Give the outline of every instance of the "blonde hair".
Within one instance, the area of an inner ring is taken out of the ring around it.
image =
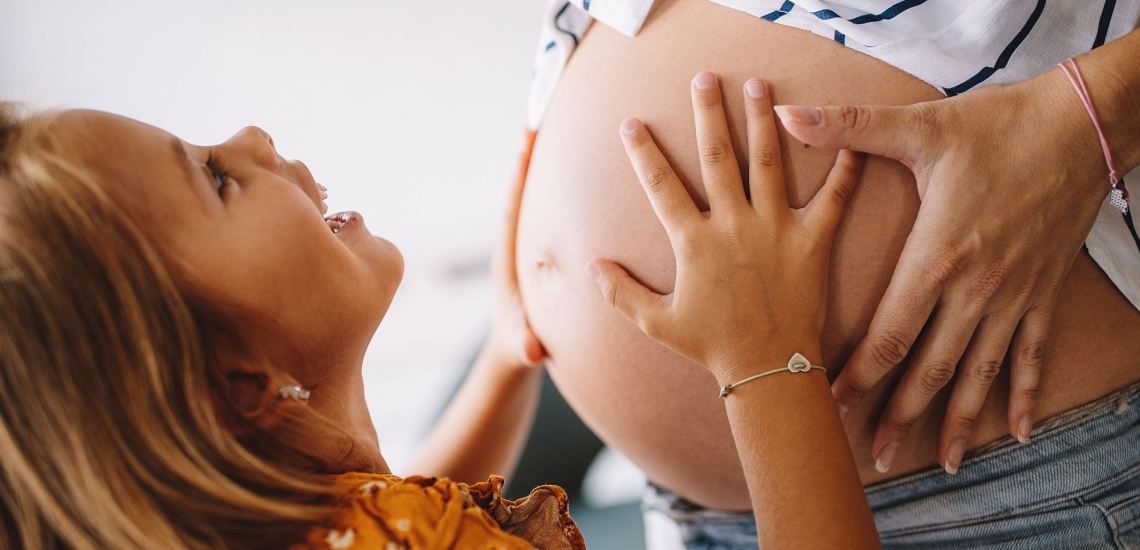
[[[84,168],[71,162],[49,130],[51,114],[18,120],[11,107],[0,103],[0,548],[50,549],[260,548],[283,547],[301,540],[305,531],[329,517],[330,480],[315,473],[336,470],[332,463],[352,453],[351,440],[330,456],[315,456],[301,448],[305,433],[330,428],[329,423],[298,404],[292,410],[270,404],[255,413],[239,411],[227,403],[225,377],[211,352],[217,331],[207,312],[179,289],[155,246]]]

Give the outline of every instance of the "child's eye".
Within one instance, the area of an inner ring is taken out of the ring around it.
[[[212,152],[207,156],[206,165],[214,178],[217,192],[221,195],[227,183],[230,179],[226,170],[214,156]]]

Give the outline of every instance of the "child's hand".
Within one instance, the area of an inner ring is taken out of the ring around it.
[[[525,182],[525,170],[529,162],[529,155],[525,155],[520,164],[519,173],[510,190],[499,239],[491,263],[491,268],[495,290],[495,310],[492,330],[483,352],[498,364],[506,366],[537,366],[545,357],[545,349],[531,330],[519,295],[515,256],[518,219]],[[533,140],[533,134],[527,138]]]
[[[621,125],[622,138],[637,175],[668,234],[678,262],[675,292],[664,297],[646,288],[615,263],[596,259],[586,269],[599,285],[608,302],[658,342],[706,366],[723,386],[757,372],[757,362],[771,361],[776,369],[796,351],[817,362],[825,312],[829,263],[833,236],[861,170],[862,156],[843,149],[823,188],[804,209],[791,209],[788,204],[770,95],[765,84],[755,79],[745,84],[749,153],[749,182],[751,205],[747,199],[725,119],[718,80],[712,73],[701,73],[693,80],[692,93],[702,174],[712,212],[706,217],[699,211],[644,125],[632,118]]]

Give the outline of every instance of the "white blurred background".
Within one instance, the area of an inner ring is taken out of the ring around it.
[[[405,280],[364,364],[369,400],[385,455],[396,472],[405,475],[414,451],[458,380],[488,327],[491,296],[487,262],[498,227],[499,214],[521,141],[527,93],[544,0],[439,0],[432,2],[385,0],[204,0],[179,2],[144,0],[0,0],[0,99],[25,102],[38,107],[80,107],[104,110],[143,120],[199,145],[221,142],[245,125],[256,125],[271,133],[283,157],[302,159],[329,190],[329,211],[356,210],[364,215],[371,230],[397,244],[407,259]],[[634,501],[644,478],[619,456],[604,453],[584,485],[598,506]],[[582,525],[593,548],[615,547]],[[632,522],[627,529],[640,532],[640,522]]]

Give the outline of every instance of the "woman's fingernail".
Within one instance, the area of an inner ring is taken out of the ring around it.
[[[749,80],[745,86],[745,91],[750,98],[757,99],[763,98],[765,94],[765,84],[758,80]]]
[[[711,73],[707,72],[703,72],[694,77],[694,85],[699,89],[710,89],[715,83],[715,76]]]
[[[838,404],[837,406],[840,418],[845,419],[850,412],[850,408],[842,404]]]
[[[641,127],[641,123],[638,119],[634,118],[627,118],[621,125],[621,132],[626,135],[632,135]]]
[[[946,460],[943,466],[947,473],[953,475],[957,473],[959,469],[959,466],[963,457],[965,444],[964,440],[958,440],[953,442],[948,449]]]
[[[791,122],[803,125],[816,125],[820,123],[822,119],[822,114],[821,110],[817,108],[789,105],[782,105],[774,108],[777,115],[783,122]]]
[[[891,466],[899,447],[899,442],[891,442],[884,446],[876,459],[875,468],[879,473],[887,473]]]
[[[585,269],[590,278],[596,283],[600,283],[601,277],[601,272],[597,265],[591,262],[592,263],[587,264]]]
[[[1019,422],[1017,440],[1023,444],[1028,444],[1030,441],[1030,437],[1032,426],[1032,422],[1031,415],[1027,414],[1021,417]]]

